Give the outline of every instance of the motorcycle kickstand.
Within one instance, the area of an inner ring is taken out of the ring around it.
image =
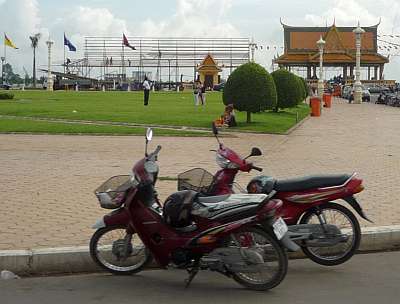
[[[185,278],[185,288],[188,288],[194,278],[198,273],[200,268],[199,265],[199,261],[196,261],[193,267],[192,268],[187,270],[189,274],[189,276],[186,280]]]

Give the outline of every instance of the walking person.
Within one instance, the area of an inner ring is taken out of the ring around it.
[[[204,100],[205,94],[204,95],[203,91],[205,92],[205,88],[202,84],[201,81],[199,81],[197,86],[198,96],[198,103],[201,102],[201,105],[204,105]]]
[[[199,82],[195,81],[193,87],[194,103],[196,107],[198,104],[198,83]]]
[[[205,84],[201,86],[201,101],[203,106],[205,105],[206,99],[206,89]]]
[[[143,83],[144,95],[144,105],[146,106],[148,105],[150,89],[151,89],[150,84],[146,75]]]

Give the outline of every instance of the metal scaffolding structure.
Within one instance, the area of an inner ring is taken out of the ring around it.
[[[155,81],[166,81],[164,76],[163,80],[161,75],[168,75],[168,82],[174,81],[177,82],[181,79],[181,70],[184,69],[193,71],[193,79],[196,79],[196,68],[208,54],[212,55],[222,69],[229,69],[229,73],[238,66],[250,60],[250,40],[247,38],[160,38],[138,37],[127,37],[131,46],[135,47],[135,50],[123,45],[122,41],[122,37],[85,37],[85,47],[84,58],[76,61],[69,62],[67,67],[71,72],[73,71],[81,76],[88,77],[95,71],[100,72],[100,78],[104,78],[113,71],[120,77],[129,77],[129,75],[144,75],[147,71],[154,70]],[[175,79],[171,79],[173,75]]]

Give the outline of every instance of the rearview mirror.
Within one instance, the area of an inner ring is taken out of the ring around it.
[[[215,136],[218,135],[218,130],[214,122],[212,122],[212,129],[213,133]]]
[[[146,137],[147,141],[151,141],[153,136],[153,132],[151,128],[148,128],[146,132]]]
[[[255,147],[253,147],[251,151],[250,157],[251,156],[261,156],[262,154],[261,150],[259,148]]]

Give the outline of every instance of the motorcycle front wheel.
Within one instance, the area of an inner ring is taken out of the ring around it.
[[[127,234],[125,226],[111,226],[98,229],[93,235],[90,241],[90,254],[93,260],[102,268],[114,274],[123,275],[127,275],[139,272],[152,261],[152,257],[149,251],[142,242],[137,234]]]
[[[230,236],[230,244],[236,246],[255,251],[263,257],[259,260],[264,263],[257,264],[258,271],[244,272],[236,272],[232,273],[233,279],[244,287],[254,290],[265,291],[273,288],[280,284],[285,277],[287,272],[288,262],[288,258],[286,252],[275,238],[265,231],[254,227],[249,227],[235,233]],[[246,239],[246,245],[243,247],[241,239]]]
[[[358,220],[350,210],[343,206],[335,203],[327,203],[320,206],[318,211],[326,220],[326,224],[335,225],[341,230],[341,233],[347,235],[347,241],[341,242],[333,246],[327,247],[311,247],[303,246],[301,247],[306,256],[316,263],[327,266],[333,266],[341,264],[349,260],[354,255],[360,244],[361,236],[361,229]],[[321,224],[318,215],[315,210],[310,210],[304,214],[299,223],[302,224]]]

